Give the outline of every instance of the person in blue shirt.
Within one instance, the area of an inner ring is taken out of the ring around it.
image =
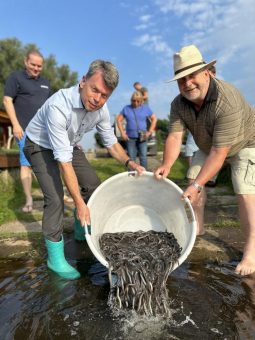
[[[149,106],[143,104],[143,99],[142,95],[140,91],[135,91],[131,97],[131,104],[124,107],[119,114],[116,119],[119,130],[123,139],[127,144],[127,151],[130,158],[135,161],[138,153],[140,163],[143,167],[147,169],[147,141],[148,137],[152,134],[156,127],[157,120],[156,116],[152,111]],[[148,118],[150,121],[150,126],[147,131],[147,122]],[[125,130],[123,125],[124,119],[126,122]]]
[[[78,145],[84,134],[95,127],[100,135],[104,145],[115,159],[141,174],[145,169],[131,160],[118,142],[111,125],[109,113],[106,102],[118,84],[119,76],[117,69],[112,63],[102,60],[95,60],[90,65],[87,73],[82,79],[79,84],[70,88],[60,90],[50,97],[38,111],[27,127],[26,132],[27,136],[24,149],[24,153],[29,160],[43,192],[44,196],[44,211],[42,225],[48,255],[47,266],[63,278],[74,279],[80,277],[80,273],[66,261],[64,254],[63,231],[64,195],[60,172],[61,172],[66,185],[74,201],[76,209],[76,216],[82,227],[86,223],[90,226],[90,213],[86,203],[95,189],[101,182],[87,160],[84,153]]]

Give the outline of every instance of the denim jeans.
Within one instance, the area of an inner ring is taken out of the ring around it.
[[[129,139],[127,142],[127,148],[128,154],[131,159],[135,161],[138,154],[140,165],[147,169],[147,141],[141,142],[137,139],[139,138],[129,138]]]

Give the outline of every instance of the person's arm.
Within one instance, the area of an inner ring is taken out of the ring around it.
[[[153,113],[150,117],[150,127],[148,131],[147,130],[148,136],[148,137],[154,132],[156,128],[157,118],[155,114]]]
[[[116,143],[109,147],[107,149],[111,155],[111,156],[124,165],[128,166],[131,170],[139,171],[137,172],[140,174],[141,174],[145,171],[146,171],[144,167],[141,166],[135,162],[131,160],[129,160],[129,158],[125,151],[119,143]]]
[[[127,134],[126,133],[126,132],[123,127],[123,122],[124,118],[122,114],[118,114],[120,115],[117,115],[116,120],[117,125],[120,131],[122,137],[125,141],[129,139]]]
[[[157,179],[166,178],[170,172],[172,166],[178,157],[181,149],[183,132],[182,131],[180,132],[171,132],[166,139],[162,165],[158,167],[154,173]]]
[[[200,192],[205,184],[214,176],[218,173],[222,166],[226,158],[231,147],[220,147],[222,148],[211,147],[211,150],[197,177],[193,183],[187,187],[183,194],[183,197],[187,197],[193,201],[196,200],[197,196]]]
[[[90,224],[90,214],[89,210],[82,197],[80,193],[80,190],[77,178],[71,162],[65,162],[67,163],[59,162],[60,167],[63,178],[68,190],[74,201],[76,208],[76,213],[77,217],[80,221],[80,222],[83,227],[85,223]]]
[[[3,104],[8,115],[11,121],[13,129],[13,136],[20,140],[23,136],[24,132],[17,118],[15,109],[13,103],[13,98],[8,96],[4,96],[3,100]]]

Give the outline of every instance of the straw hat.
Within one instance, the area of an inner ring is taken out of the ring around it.
[[[195,45],[190,45],[182,48],[179,52],[175,53],[173,57],[174,69],[174,74],[175,74],[174,78],[168,81],[169,82],[179,79],[188,75],[194,72],[204,68],[208,68],[216,63],[216,59],[208,63],[206,63],[203,59],[202,55],[198,49]]]

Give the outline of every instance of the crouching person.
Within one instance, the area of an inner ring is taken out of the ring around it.
[[[90,65],[87,73],[77,85],[67,89],[62,89],[49,98],[36,114],[29,124],[26,130],[27,136],[24,149],[25,154],[29,161],[36,176],[44,196],[44,207],[42,228],[45,239],[48,256],[47,264],[49,268],[60,276],[67,279],[75,279],[80,277],[80,273],[66,261],[64,253],[63,227],[64,203],[64,194],[61,173],[68,189],[74,201],[76,209],[76,217],[80,225],[90,224],[90,214],[86,203],[91,194],[101,182],[87,160],[83,152],[77,145],[85,133],[96,127],[105,146],[113,157],[120,162],[127,165],[132,169],[142,173],[145,169],[129,159],[126,153],[117,141],[112,129],[106,102],[118,84],[119,76],[116,68],[111,62],[100,60],[95,60]]]

